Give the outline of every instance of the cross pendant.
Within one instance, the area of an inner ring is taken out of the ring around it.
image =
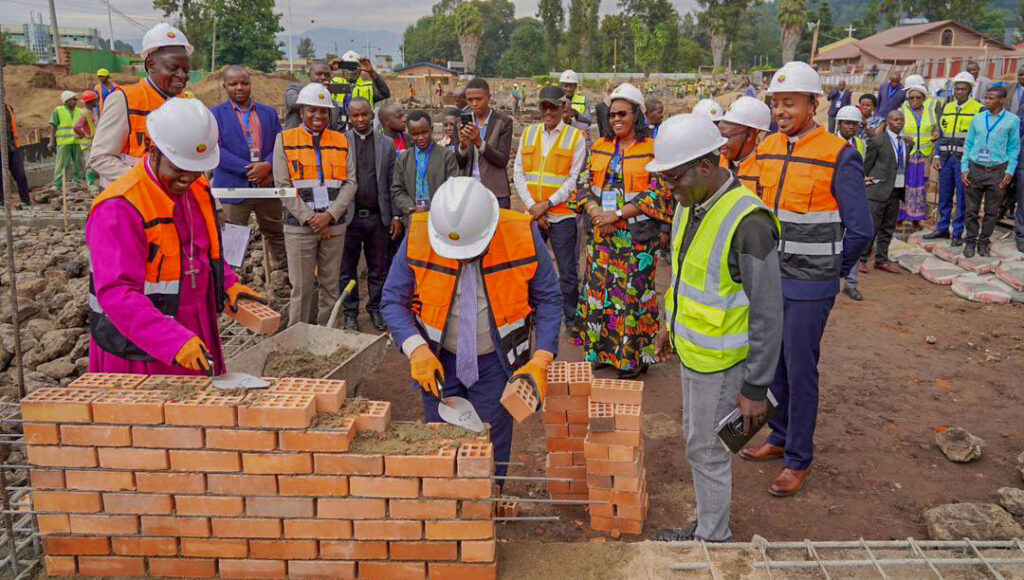
[[[194,265],[194,263],[190,258],[189,263],[189,269],[185,271],[185,275],[186,274],[190,276],[191,284],[191,288],[194,289],[196,288],[195,275],[199,271]]]

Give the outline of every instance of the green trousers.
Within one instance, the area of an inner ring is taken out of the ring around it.
[[[81,182],[85,179],[83,165],[81,146],[77,143],[67,145],[58,145],[56,148],[56,155],[53,186],[57,187],[61,187],[63,183],[63,178],[65,170],[69,170],[72,174],[72,178],[73,182]]]

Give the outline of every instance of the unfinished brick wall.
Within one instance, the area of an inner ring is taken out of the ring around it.
[[[544,405],[543,420],[545,426],[546,446],[548,453],[546,459],[546,476],[552,478],[572,479],[572,482],[552,481],[546,484],[551,499],[586,500],[588,496],[584,451],[584,441],[587,431],[587,400],[590,394],[592,376],[591,363],[555,361],[548,367],[548,390]]]
[[[390,402],[370,402],[361,413],[346,417],[331,429],[309,427],[318,413],[336,413],[345,401],[344,381],[282,379],[267,392],[245,396],[218,393],[205,378],[86,374],[70,387],[37,389],[21,402],[33,500],[50,575],[270,578],[496,578],[492,447],[486,437],[438,442],[430,455],[355,454],[349,451],[357,432],[390,430]],[[200,386],[203,390],[173,401],[166,390],[141,390],[143,382],[158,380],[168,384]]]

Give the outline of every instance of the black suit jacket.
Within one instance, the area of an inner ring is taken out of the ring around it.
[[[838,89],[833,89],[828,96],[828,100],[830,101],[830,106],[828,112],[828,116],[833,117],[837,115],[839,109],[843,107],[851,104],[851,91],[848,89],[845,90],[841,98],[840,98]]]
[[[511,146],[513,132],[512,119],[508,116],[493,109],[487,125],[485,139],[486,145],[481,153],[479,162],[481,183],[486,187],[497,197],[501,198],[511,196],[511,191],[507,168],[510,160]],[[461,151],[460,147],[456,147],[456,154],[461,176],[472,176],[473,170],[473,161],[476,152],[476,148],[471,142],[467,151]]]
[[[374,143],[375,169],[381,220],[387,227],[394,216],[400,217],[401,213],[396,208],[392,208],[391,197],[391,190],[396,154],[393,139],[374,130],[373,135]],[[352,157],[352,167],[358,167],[357,150],[354,144],[360,138],[353,130],[349,130],[345,134],[349,144],[349,153]]]
[[[887,131],[880,135],[873,137],[868,141],[864,164],[864,172],[866,177],[878,180],[866,186],[869,201],[882,202],[889,200],[894,193],[895,182],[897,173],[897,162],[896,155]],[[904,142],[904,168],[905,170],[911,147],[909,140],[901,135]]]

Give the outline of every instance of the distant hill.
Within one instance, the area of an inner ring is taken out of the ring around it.
[[[293,34],[293,41],[295,48],[301,38],[308,36],[313,42],[316,49],[316,57],[321,58],[327,53],[341,54],[349,50],[355,50],[361,55],[365,54],[368,38],[372,54],[387,54],[392,55],[396,63],[401,60],[400,48],[403,34],[390,31],[378,30],[365,31],[330,27],[319,27]],[[283,33],[278,35],[278,39],[282,42],[282,49],[287,58],[287,51],[288,35]]]

